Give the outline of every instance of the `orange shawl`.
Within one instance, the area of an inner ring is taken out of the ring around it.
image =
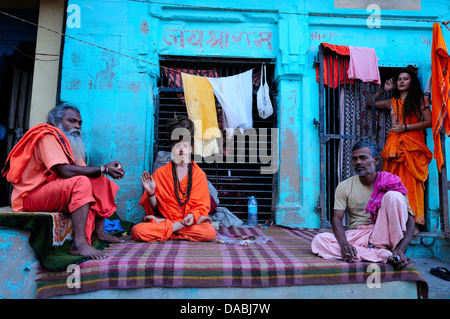
[[[76,164],[69,142],[63,132],[54,126],[47,124],[38,124],[29,130],[19,141],[14,147],[9,154],[4,167],[1,173],[3,177],[6,177],[8,181],[14,184],[18,182],[22,173],[29,161],[32,155],[37,142],[46,134],[51,134],[55,136],[56,140],[60,143],[62,148],[68,159],[70,164]]]
[[[153,177],[157,186],[155,195],[157,199],[159,212],[165,218],[175,222],[180,222],[187,214],[192,213],[194,217],[195,224],[200,216],[207,216],[210,210],[210,198],[206,175],[202,169],[194,162],[192,169],[192,191],[188,202],[184,206],[179,207],[175,194],[172,170],[172,162],[169,163],[159,168],[154,172]],[[154,215],[147,198],[147,193],[145,190],[140,201],[140,205],[143,206],[147,215]],[[188,176],[186,175],[180,183],[181,188],[185,193],[187,186]]]
[[[433,35],[431,56],[432,62],[432,126],[434,145],[434,156],[436,160],[439,172],[444,162],[441,146],[440,132],[443,127],[448,136],[450,133],[450,128],[448,115],[449,113],[449,71],[448,69],[450,60],[439,23],[433,23]]]

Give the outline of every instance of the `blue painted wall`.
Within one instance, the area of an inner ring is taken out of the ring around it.
[[[80,27],[66,27],[66,34],[79,40],[65,37],[61,84],[61,98],[79,105],[82,112],[84,130],[88,145],[89,165],[96,165],[118,159],[123,162],[127,172],[124,179],[117,182],[121,188],[117,197],[119,217],[138,222],[144,213],[137,203],[143,190],[138,179],[142,171],[148,169],[152,161],[153,119],[159,72],[159,58],[163,55],[219,57],[270,58],[276,60],[275,77],[278,93],[277,103],[280,134],[280,161],[276,215],[277,223],[303,227],[320,227],[319,216],[315,209],[319,196],[319,139],[313,120],[318,117],[319,94],[313,64],[320,42],[375,48],[381,66],[399,67],[414,64],[420,67],[420,80],[424,87],[431,71],[431,53],[432,21],[450,21],[449,2],[444,0],[437,1],[423,0],[419,11],[396,10],[380,10],[381,28],[367,27],[367,19],[371,13],[364,9],[334,9],[334,1],[274,1],[236,0],[207,2],[201,1],[163,1],[167,4],[112,0],[85,1],[70,0],[68,4],[76,4],[79,8]],[[438,182],[435,161],[430,166],[429,197],[431,214],[435,216],[438,209]],[[444,35],[450,46],[450,32],[443,28]],[[429,149],[434,149],[429,130]],[[70,11],[68,19],[75,18]],[[234,8],[226,11],[218,8]]]

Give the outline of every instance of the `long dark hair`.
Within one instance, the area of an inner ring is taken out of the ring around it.
[[[195,127],[193,121],[187,117],[182,115],[174,115],[174,119],[168,120],[166,124],[168,129],[168,133],[169,141],[172,147],[179,142],[184,141],[189,142],[192,147],[194,139]]]
[[[410,75],[410,85],[408,90],[407,95],[404,101],[403,110],[403,120],[404,120],[419,111],[423,101],[424,101],[424,95],[422,90],[417,76],[417,72],[412,66],[408,66],[408,67],[401,69],[398,74],[397,78],[402,73],[406,73]],[[400,98],[400,92],[396,86],[393,90],[392,96],[396,98]]]

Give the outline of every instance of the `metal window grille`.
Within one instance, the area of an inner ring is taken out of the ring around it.
[[[365,83],[359,80],[349,80],[346,71],[350,57],[337,54],[321,45],[316,63],[319,75],[319,120],[314,121],[319,131],[320,143],[320,196],[317,208],[320,212],[322,228],[331,228],[330,221],[332,217],[334,202],[334,191],[339,182],[348,178],[355,174],[351,161],[351,148],[359,140],[369,140],[377,144],[382,151],[390,128],[390,119],[389,112],[372,108],[366,104],[370,98],[373,106],[375,102],[374,95],[381,88],[371,83]],[[380,74],[382,78],[381,82],[396,75],[396,68],[380,68]],[[385,93],[378,99],[390,99],[390,93]],[[383,164],[380,162],[379,170]]]
[[[188,116],[184,98],[180,71],[203,76],[220,77],[235,75],[253,69],[253,126],[258,134],[262,134],[261,128],[267,128],[267,134],[270,134],[270,128],[275,128],[277,122],[276,107],[274,97],[275,93],[272,87],[273,67],[270,60],[228,59],[216,59],[176,57],[171,56],[162,58],[160,62],[161,68],[160,80],[157,101],[157,109],[155,113],[155,132],[156,140],[154,154],[158,151],[165,151],[170,152],[170,144],[166,124],[167,120],[173,118],[175,113]],[[218,191],[219,205],[227,208],[242,220],[246,221],[248,197],[254,195],[258,202],[258,217],[260,221],[271,219],[274,203],[276,174],[270,175],[260,174],[260,167],[267,164],[261,163],[259,157],[254,155],[256,150],[251,148],[250,140],[256,136],[251,135],[246,138],[245,147],[239,149],[236,137],[231,149],[227,150],[235,153],[233,162],[229,163],[224,159],[222,163],[205,158],[202,162],[197,162],[205,172],[208,179]],[[267,80],[271,90],[271,98],[274,111],[273,115],[264,120],[259,117],[256,104],[256,95],[260,80],[260,70],[263,62],[267,67]],[[216,107],[220,129],[224,137],[222,108],[216,99]],[[272,152],[271,136],[267,136],[268,154]],[[229,145],[222,139],[221,151]],[[238,154],[246,154],[239,158]]]

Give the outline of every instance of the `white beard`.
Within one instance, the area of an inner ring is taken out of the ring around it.
[[[82,138],[82,134],[80,130],[75,129],[68,131],[64,129],[60,124],[57,128],[61,129],[67,138],[70,144],[72,151],[73,154],[76,161],[80,159],[81,158],[84,162],[86,159],[86,148]],[[78,132],[80,134],[75,134]]]

